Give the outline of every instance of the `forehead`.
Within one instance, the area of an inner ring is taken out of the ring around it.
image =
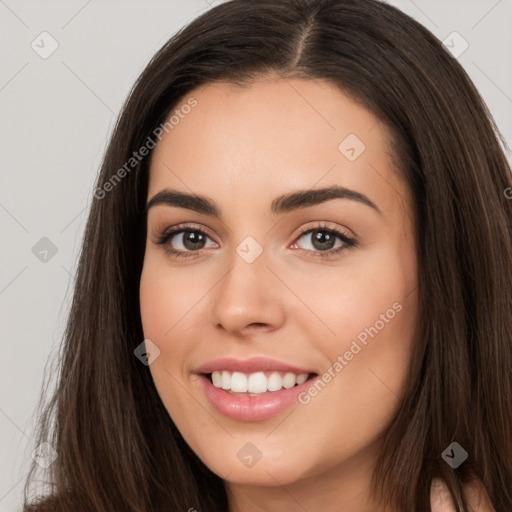
[[[361,191],[377,202],[391,205],[393,193],[405,193],[392,166],[389,147],[390,135],[384,124],[333,84],[320,80],[282,79],[270,79],[256,82],[242,88],[228,83],[207,84],[188,93],[172,110],[173,122],[154,150],[150,172],[149,197],[167,187],[208,196],[215,196],[217,203],[243,206],[244,198],[252,198],[251,206],[269,207],[270,198],[297,189],[326,187],[335,184]],[[189,109],[186,104],[195,104]]]

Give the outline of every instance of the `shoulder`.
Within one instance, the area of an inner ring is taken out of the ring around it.
[[[496,512],[481,480],[476,478],[462,486],[462,492],[467,503],[470,508],[468,512]],[[431,506],[432,512],[455,512],[456,508],[448,488],[446,484],[439,478],[434,478],[432,482],[431,493]]]
[[[23,512],[63,512],[61,508],[56,504],[55,500],[49,499],[45,499],[34,503],[26,504],[23,508]]]
[[[68,508],[68,506],[64,506],[62,500],[57,498],[56,496],[49,496],[47,497],[42,497],[38,498],[36,502],[28,503],[24,504],[22,512],[79,512],[76,507]],[[70,503],[67,500],[66,503]]]
[[[463,493],[468,503],[471,507],[473,512],[495,512],[494,508],[483,484],[480,479],[475,479],[469,483],[468,483],[463,486]]]

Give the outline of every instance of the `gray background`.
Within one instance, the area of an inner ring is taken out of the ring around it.
[[[0,302],[3,356],[0,362],[0,512],[20,511],[21,492],[34,444],[32,436],[36,419],[35,408],[43,381],[45,366],[56,354],[69,308],[78,253],[93,190],[94,180],[117,114],[133,83],[151,57],[175,31],[214,4],[205,0],[71,1],[48,2],[0,0],[0,153],[1,157],[0,220],[2,231],[2,249],[0,253]],[[458,58],[483,96],[508,144],[512,143],[512,0],[463,0],[455,1],[399,0],[392,3],[419,21],[458,52],[469,46]],[[43,253],[49,244],[42,237],[48,238],[58,252]],[[58,44],[57,50],[47,57],[52,44]],[[51,36],[39,36],[46,31]]]

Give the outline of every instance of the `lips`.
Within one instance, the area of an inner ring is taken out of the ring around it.
[[[240,360],[230,357],[213,360],[197,368],[196,373],[200,375],[199,383],[201,390],[214,408],[223,415],[231,419],[242,421],[260,421],[273,417],[297,403],[299,394],[303,392],[311,385],[318,374],[310,368],[295,366],[272,359],[258,357],[245,360]],[[274,391],[270,390],[256,394],[248,393],[235,393],[231,390],[223,389],[216,381],[217,387],[211,380],[214,371],[218,380],[220,372],[225,378],[227,373],[253,375],[258,374],[259,378],[271,374],[276,380],[278,373],[285,376],[284,383],[284,388]],[[302,377],[293,383],[288,384],[286,375],[291,376],[291,374]]]

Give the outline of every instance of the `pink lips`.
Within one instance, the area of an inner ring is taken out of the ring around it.
[[[288,389],[263,393],[259,396],[237,395],[216,387],[212,383],[208,375],[216,370],[238,371],[244,373],[252,373],[260,371],[268,371],[289,372],[297,374],[310,373],[316,373],[310,369],[297,367],[274,360],[259,357],[246,360],[239,360],[228,357],[215,360],[199,367],[196,371],[200,376],[200,384],[202,389],[211,405],[219,412],[229,418],[241,421],[259,421],[271,418],[298,402],[298,395],[308,389],[314,381],[311,377],[303,383]]]

